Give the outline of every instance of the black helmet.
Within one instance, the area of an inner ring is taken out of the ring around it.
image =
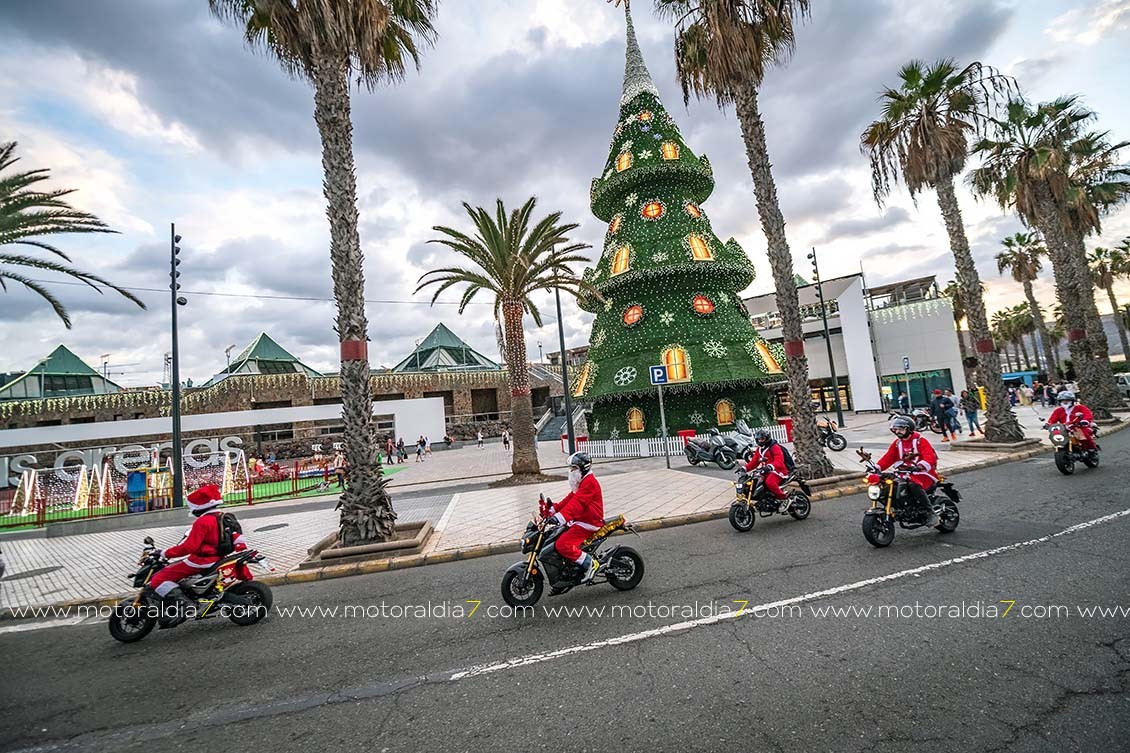
[[[774,441],[770,433],[764,429],[759,429],[754,432],[754,440],[759,447],[769,447]]]
[[[579,451],[572,454],[569,458],[568,465],[579,469],[583,475],[590,471],[592,463],[591,457],[585,452]]]
[[[914,420],[906,416],[897,416],[890,421],[889,430],[900,438],[906,438],[917,429]]]

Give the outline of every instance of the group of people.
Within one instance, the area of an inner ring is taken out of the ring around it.
[[[985,436],[978,417],[981,406],[980,395],[978,391],[963,390],[957,398],[952,391],[935,389],[929,406],[932,416],[942,428],[942,441],[947,442],[957,439],[964,431],[958,416],[964,414],[969,438],[978,435]]]

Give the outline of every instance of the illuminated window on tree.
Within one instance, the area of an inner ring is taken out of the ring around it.
[[[689,380],[688,358],[684,349],[677,347],[673,347],[664,351],[662,355],[663,363],[666,368],[668,382],[680,382]]]
[[[661,154],[664,160],[677,160],[679,157],[679,146],[674,142],[672,141],[662,142],[661,149]]]
[[[633,326],[641,320],[643,316],[643,311],[642,306],[638,305],[631,306],[624,312],[623,319],[624,324],[628,326]]]
[[[616,234],[622,225],[623,219],[623,215],[618,214],[614,216],[609,226],[609,234]]]
[[[627,417],[629,433],[636,433],[643,432],[645,428],[644,421],[644,415],[641,409],[637,408],[633,408],[628,411]]]
[[[703,214],[700,208],[695,204],[691,202],[687,202],[685,205],[685,209],[688,215],[696,219],[701,218]]]
[[[616,168],[617,172],[622,172],[632,166],[632,154],[629,152],[623,152],[617,157],[616,164]]]
[[[661,202],[653,201],[645,204],[641,211],[642,216],[646,219],[651,220],[657,220],[664,214],[664,207]]]
[[[704,315],[712,314],[715,310],[715,305],[709,298],[703,295],[696,295],[693,299],[692,303],[694,310],[697,314]]]
[[[588,384],[591,374],[592,367],[590,362],[586,362],[582,368],[581,372],[577,380],[573,393],[573,397],[578,397],[583,396]]]
[[[617,250],[611,266],[611,275],[615,276],[628,270],[631,250],[630,246],[624,245]]]
[[[645,110],[640,113],[638,117],[640,121],[647,122],[652,120],[654,116],[650,111]]]
[[[688,237],[688,245],[691,251],[692,258],[697,261],[712,261],[714,258],[713,254],[706,241],[703,237],[696,235],[692,235]]]
[[[768,373],[783,373],[783,370],[776,359],[772,354],[765,342],[758,340],[755,345],[756,350],[760,355],[766,367]]]
[[[734,405],[732,401],[724,399],[717,402],[715,406],[716,416],[716,422],[719,426],[733,424],[734,422]]]

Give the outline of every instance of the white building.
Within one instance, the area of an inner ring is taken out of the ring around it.
[[[951,302],[940,295],[934,276],[921,278],[866,289],[862,273],[823,281],[823,287],[832,351],[843,409],[859,411],[882,411],[908,388],[913,405],[924,405],[933,389],[951,389],[958,392],[966,387]],[[813,397],[825,411],[834,410],[834,396],[817,288],[798,279],[798,293]],[[783,342],[775,293],[746,299],[745,303],[755,327],[770,342]],[[787,394],[778,394],[782,412],[788,412]],[[904,372],[904,358],[910,369]]]

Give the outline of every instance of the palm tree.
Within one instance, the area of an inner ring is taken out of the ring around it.
[[[982,166],[973,171],[970,181],[975,192],[982,196],[992,196],[1003,209],[1013,208],[1026,225],[1039,229],[1046,243],[1053,268],[1057,294],[1062,307],[1065,330],[1073,365],[1088,403],[1099,417],[1108,417],[1112,403],[1113,381],[1103,376],[1109,369],[1109,361],[1102,350],[1092,356],[1092,343],[1105,343],[1105,336],[1088,310],[1095,307],[1085,259],[1080,264],[1075,237],[1085,225],[1081,217],[1072,220],[1072,198],[1084,214],[1094,207],[1078,200],[1079,192],[1071,177],[1072,167],[1071,144],[1079,138],[1080,126],[1092,118],[1094,114],[1078,106],[1076,97],[1065,97],[1035,106],[1018,97],[1010,101],[1002,118],[994,119],[992,136],[979,140],[973,151],[984,159]],[[1098,222],[1096,211],[1090,222]]]
[[[1027,304],[1020,304],[1009,309],[1014,331],[1016,343],[1019,347],[1022,358],[1022,369],[1030,369],[1033,361],[1029,357],[1027,346],[1025,340],[1025,335],[1033,336],[1035,329],[1034,322]],[[1035,343],[1033,339],[1033,354],[1035,354]]]
[[[494,315],[497,322],[501,320],[512,400],[512,423],[514,443],[512,474],[540,474],[530,391],[523,323],[524,314],[528,312],[538,327],[543,326],[541,316],[530,297],[537,291],[559,289],[575,295],[599,295],[592,286],[575,275],[568,265],[588,261],[578,253],[590,245],[569,242],[568,234],[578,228],[577,224],[560,224],[561,212],[552,213],[531,226],[531,216],[537,200],[531,197],[522,207],[507,214],[502,199],[497,200],[494,217],[485,209],[462,204],[474,226],[474,236],[446,227],[437,225],[433,229],[447,237],[428,241],[446,246],[469,260],[475,267],[448,267],[430,271],[420,277],[417,292],[437,284],[432,303],[447,289],[456,285],[466,285],[459,306],[460,314],[481,290],[494,295]]]
[[[1047,251],[1037,233],[1015,233],[1001,242],[1005,250],[995,255],[999,273],[1010,272],[1014,280],[1022,285],[1033,323],[1041,341],[1045,369],[1049,377],[1054,376],[1055,361],[1046,323],[1034,294],[1033,283],[1037,278],[1042,268],[1041,258]]]
[[[767,252],[774,279],[776,298],[782,322],[788,384],[798,462],[811,477],[830,476],[832,469],[816,433],[798,297],[792,260],[766,142],[765,127],[759,109],[758,92],[768,66],[784,61],[795,46],[794,23],[809,16],[809,0],[654,0],[659,14],[676,23],[675,56],[677,73],[687,102],[692,92],[699,98],[713,98],[721,109],[734,104],[747,155],[760,222],[767,241]]]
[[[38,184],[49,179],[49,170],[44,168],[4,175],[4,171],[20,160],[15,156],[16,142],[0,143],[0,266],[0,289],[7,291],[6,279],[22,284],[45,300],[68,329],[73,325],[65,306],[39,281],[28,277],[20,268],[60,273],[81,281],[100,293],[102,286],[113,290],[144,309],[146,305],[131,293],[94,274],[81,271],[63,263],[11,251],[5,247],[26,246],[46,251],[68,262],[72,261],[68,255],[41,237],[71,233],[115,233],[95,215],[75,209],[64,199],[77,189],[62,189],[40,190]]]
[[[964,170],[968,154],[968,138],[986,123],[997,94],[1012,88],[1011,80],[976,62],[961,68],[948,58],[930,65],[911,60],[899,71],[900,89],[888,89],[881,95],[882,117],[870,125],[861,136],[861,150],[870,157],[874,198],[880,207],[901,175],[912,197],[925,188],[934,188],[947,231],[965,312],[977,354],[977,380],[987,390],[986,437],[989,441],[1019,441],[1025,436],[1010,406],[1001,374],[999,358],[985,310],[980,278],[971,252],[954,187],[956,177]]]
[[[435,40],[432,23],[439,0],[272,0],[208,0],[212,13],[243,28],[246,43],[274,58],[288,74],[311,83],[314,90],[314,118],[321,138],[325,193],[330,231],[331,272],[337,308],[335,329],[340,341],[341,365],[340,373],[346,460],[351,471],[338,507],[341,511],[339,538],[344,546],[394,539],[396,515],[383,481],[371,431],[372,404],[367,346],[367,321],[364,304],[363,256],[360,245],[350,110],[350,82],[354,78],[369,89],[403,80],[409,62],[418,66],[420,46]]]
[[[1130,262],[1119,248],[1112,249],[1101,247],[1095,247],[1089,255],[1090,266],[1095,285],[1106,291],[1111,307],[1113,316],[1119,335],[1124,358],[1130,358],[1130,343],[1128,343],[1126,328],[1123,322],[1120,308],[1113,287],[1117,278],[1125,276],[1130,269]]]
[[[973,375],[967,363],[968,355],[968,350],[963,331],[962,323],[966,317],[965,307],[961,295],[960,287],[955,280],[950,280],[942,291],[942,295],[950,300],[953,312],[953,317],[958,338],[959,353],[962,363],[965,380],[967,385],[974,385]]]
[[[1019,361],[1019,357],[1015,350],[1015,325],[1009,310],[999,310],[992,315],[992,329],[995,339],[1003,345],[1002,350],[1005,368],[1010,371],[1019,370],[1019,365],[1014,366],[1013,360]],[[1008,353],[1008,343],[1013,345],[1013,355]]]

